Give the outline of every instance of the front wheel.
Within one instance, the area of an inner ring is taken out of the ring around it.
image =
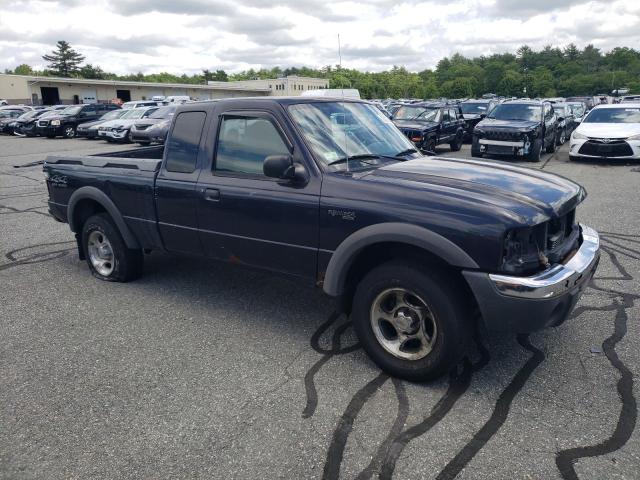
[[[553,140],[546,146],[545,151],[545,152],[550,154],[555,153],[557,148],[556,147],[555,139],[557,135],[556,134],[554,131]]]
[[[541,157],[542,144],[542,140],[538,139],[535,139],[531,146],[531,149],[529,153],[526,157],[528,161],[535,162],[539,162]]]
[[[85,223],[82,230],[82,244],[87,263],[92,274],[97,278],[105,281],[126,282],[141,276],[143,267],[143,255],[142,250],[128,249],[119,231],[110,216],[104,213],[91,216]]]
[[[64,129],[64,137],[67,138],[73,138],[76,136],[76,132],[75,127],[71,126],[66,126]]]
[[[392,261],[376,268],[367,274],[357,287],[353,302],[352,318],[355,330],[364,349],[373,360],[383,370],[394,376],[412,381],[424,381],[434,379],[449,371],[463,356],[467,343],[469,329],[467,323],[469,309],[461,287],[447,272],[416,268],[404,262]]]

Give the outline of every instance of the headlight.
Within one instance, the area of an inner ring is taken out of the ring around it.
[[[574,131],[572,134],[571,138],[575,140],[581,139],[585,139],[589,138],[587,136],[582,134],[577,131]]]
[[[484,133],[484,131],[480,129],[476,128],[474,128],[473,133],[474,134],[479,135],[483,135]]]
[[[60,120],[53,120],[49,123],[53,126],[59,126],[60,124]]]
[[[633,135],[629,137],[627,137],[627,140],[640,140],[640,134],[635,134],[637,135]]]
[[[544,246],[545,227],[543,223],[534,227],[528,227],[515,229],[507,232],[504,240],[501,269],[506,272],[520,274],[537,270],[544,264],[539,255],[540,246]]]

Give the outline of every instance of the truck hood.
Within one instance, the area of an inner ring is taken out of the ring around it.
[[[502,120],[486,118],[479,123],[478,122],[477,128],[485,130],[518,131],[529,131],[537,127],[539,123],[535,121],[515,120]]]
[[[582,122],[576,131],[591,138],[625,138],[634,135],[640,134],[640,124],[635,123],[589,123]]]
[[[520,224],[534,225],[552,218],[563,215],[577,206],[586,196],[586,191],[579,185],[563,177],[537,170],[495,162],[454,159],[439,157],[422,157],[417,159],[391,164],[372,171],[362,178],[372,181],[401,184],[409,188],[441,196],[451,197],[453,202],[466,202],[475,207],[488,209],[497,215],[505,217]]]
[[[427,131],[432,130],[436,128],[438,124],[434,122],[420,122],[408,120],[395,120],[394,122],[397,127],[402,130],[410,130]]]

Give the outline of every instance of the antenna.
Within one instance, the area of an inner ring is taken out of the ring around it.
[[[344,146],[344,150],[346,158],[346,171],[350,173],[349,161],[348,146],[348,142],[346,124],[346,117],[347,119],[346,111],[346,107],[344,103],[344,84],[341,79],[341,94],[343,102],[342,101],[343,117],[343,129],[345,140]],[[339,70],[341,75],[342,66],[341,57],[341,49],[340,34],[338,32],[338,42],[339,64]]]

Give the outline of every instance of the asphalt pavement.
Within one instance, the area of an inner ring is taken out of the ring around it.
[[[276,479],[338,478],[453,479],[640,479],[640,437],[637,426],[638,375],[640,371],[640,164],[569,162],[566,147],[538,163],[512,162],[563,175],[584,185],[590,194],[578,211],[578,219],[601,232],[604,252],[596,278],[581,300],[572,318],[560,327],[525,336],[487,334],[478,337],[469,358],[447,377],[429,384],[413,384],[384,376],[359,347],[347,319],[333,313],[333,303],[320,292],[285,279],[232,266],[153,253],[145,258],[145,277],[126,285],[96,281],[78,258],[69,226],[57,223],[47,214],[45,184],[40,165],[24,166],[51,153],[95,153],[127,148],[96,141],[0,137],[0,479]],[[468,144],[458,154],[439,149],[441,155],[469,156]]]

